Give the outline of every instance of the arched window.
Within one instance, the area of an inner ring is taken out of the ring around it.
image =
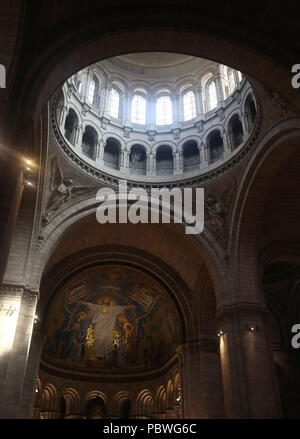
[[[183,94],[183,111],[184,121],[187,121],[192,119],[196,117],[196,111],[195,96],[192,90],[190,90]]]
[[[172,124],[172,104],[170,96],[166,95],[161,95],[163,96],[158,97],[156,104],[156,121],[157,125],[167,125]]]
[[[242,124],[238,115],[236,113],[231,119],[229,123],[229,129],[231,133],[232,146],[232,150],[236,148],[242,143],[243,139],[243,129]]]
[[[171,147],[167,145],[162,145],[158,147],[156,155],[156,174],[159,175],[172,175],[173,173],[173,155]]]
[[[108,111],[110,116],[114,117],[115,118],[119,118],[120,102],[120,94],[118,90],[116,88],[112,88],[110,92],[109,99],[109,109]]]
[[[218,130],[214,130],[208,137],[207,141],[208,145],[209,159],[209,163],[213,163],[217,161],[223,157],[223,141],[220,133]]]
[[[211,110],[216,107],[218,103],[217,96],[216,84],[215,81],[212,81],[208,87],[208,109]]]
[[[118,170],[120,169],[120,151],[121,147],[119,141],[113,138],[108,138],[105,146],[104,153],[104,157],[103,157],[105,165],[108,167]]]
[[[74,145],[75,143],[76,136],[76,132],[78,125],[78,118],[74,110],[70,109],[68,114],[66,118],[64,129],[65,131],[65,136],[68,141]]]
[[[88,91],[88,101],[95,106],[99,105],[98,98],[99,84],[98,79],[94,76],[90,81]]]
[[[131,173],[141,175],[145,175],[146,173],[146,153],[144,148],[140,145],[133,145],[131,149],[131,150],[129,158],[129,167],[131,171]]]
[[[183,146],[183,162],[184,172],[187,172],[199,168],[200,159],[198,147],[196,142],[192,140],[186,142]]]
[[[82,150],[83,154],[92,159],[95,159],[96,152],[96,148],[98,137],[97,133],[92,127],[88,126],[87,126],[84,133],[83,132],[82,143]]]
[[[146,97],[140,94],[135,94],[132,101],[132,121],[133,123],[142,124],[146,124]]]

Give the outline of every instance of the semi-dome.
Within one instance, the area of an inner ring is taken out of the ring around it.
[[[250,84],[242,73],[231,68],[208,60],[179,54],[161,53],[135,53],[112,58],[99,62],[80,71],[65,82],[52,101],[52,127],[59,147],[80,169],[94,179],[115,184],[122,178],[135,185],[182,183],[187,184],[198,184],[226,172],[239,161],[252,146],[257,124],[257,104]]]
[[[83,270],[65,281],[52,297],[44,322],[46,340],[42,356],[43,367],[55,374],[61,372],[74,374],[83,372],[92,376],[123,374],[138,374],[156,370],[167,365],[174,358],[176,347],[182,342],[182,326],[176,306],[164,286],[149,275],[134,268],[121,266],[114,264],[106,264]]]

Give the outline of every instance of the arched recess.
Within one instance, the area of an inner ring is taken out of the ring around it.
[[[156,175],[172,175],[174,171],[174,162],[172,148],[168,145],[161,145],[157,148],[156,153]]]
[[[57,390],[53,384],[48,383],[42,390],[41,403],[40,414],[40,418],[47,419],[56,418],[59,410],[59,403],[57,395]]]
[[[299,188],[298,181],[300,161],[299,142],[300,137],[299,118],[290,118],[278,124],[267,133],[258,145],[248,164],[239,186],[236,200],[234,205],[230,228],[229,254],[232,261],[232,270],[236,273],[234,281],[234,287],[231,298],[233,303],[247,304],[249,311],[254,313],[252,319],[257,321],[261,337],[252,337],[249,330],[245,339],[251,337],[257,348],[264,352],[265,359],[257,357],[252,361],[249,357],[249,367],[242,370],[249,374],[250,380],[246,383],[247,391],[251,398],[251,410],[255,411],[263,395],[273,395],[268,405],[273,411],[267,416],[281,416],[281,409],[280,396],[270,337],[270,325],[268,321],[268,312],[261,282],[259,254],[265,248],[279,240],[293,241],[299,241],[299,214],[295,209],[299,199]],[[253,391],[254,373],[261,374],[261,381],[265,380],[265,391],[261,386],[259,400]],[[247,322],[244,316],[246,327]],[[226,340],[230,340],[229,335]]]
[[[51,267],[67,256],[96,245],[112,245],[116,243],[121,246],[135,247],[139,250],[149,253],[168,263],[170,251],[174,256],[172,260],[172,267],[184,280],[191,291],[195,290],[199,268],[207,270],[212,280],[216,297],[217,308],[228,301],[227,296],[230,291],[228,273],[224,264],[225,255],[224,251],[206,227],[201,235],[187,235],[183,233],[183,225],[175,224],[123,224],[110,224],[100,225],[96,220],[96,209],[94,196],[68,208],[45,228],[45,244],[38,250],[39,258],[33,251],[28,265],[30,272],[28,280],[35,288],[39,289],[42,276],[48,272]],[[184,258],[181,250],[183,246],[187,249]]]
[[[98,135],[95,129],[90,126],[86,126],[85,130],[82,137],[82,150],[83,154],[87,156],[89,158],[95,160],[96,154],[97,149]]]
[[[260,256],[262,277],[261,280],[261,286],[269,313],[269,327],[270,339],[272,346],[272,354],[274,361],[280,396],[283,415],[286,418],[298,418],[300,414],[300,389],[299,366],[300,357],[298,349],[293,349],[292,342],[294,334],[292,330],[293,325],[299,324],[300,320],[299,304],[300,300],[300,242],[289,243],[287,242],[278,242],[270,246],[261,252]]]
[[[152,418],[153,411],[154,405],[154,399],[152,394],[150,390],[149,389],[145,389],[140,392],[140,393],[137,398],[136,405],[137,412],[137,416],[138,418],[147,419]]]
[[[241,295],[239,300],[244,300],[249,302],[264,303],[262,295],[257,263],[259,251],[279,240],[299,242],[300,238],[299,219],[293,207],[297,204],[299,197],[299,186],[297,182],[300,161],[299,144],[300,135],[299,120],[295,118],[284,121],[267,133],[251,158],[240,185],[232,217],[236,217],[235,222],[231,224],[230,237],[230,253],[234,255],[238,280],[238,287]],[[246,279],[250,278],[254,281],[250,285]]]
[[[70,108],[68,114],[66,118],[64,129],[64,134],[67,139],[73,146],[75,143],[77,130],[78,124],[78,118],[75,111],[74,110]]]
[[[109,137],[106,142],[106,144],[104,148],[104,157],[103,157],[105,165],[113,169],[120,169],[120,161],[121,147],[120,142],[116,139],[112,137]]]
[[[64,418],[75,418],[80,412],[80,397],[78,392],[75,388],[67,387],[60,391],[61,398],[64,398],[65,402],[65,411]]]
[[[123,247],[119,245],[106,245],[108,246],[91,247],[74,254],[69,257],[65,258],[51,268],[43,278],[41,288],[41,300],[39,304],[39,315],[43,316],[46,311],[51,295],[58,287],[61,283],[71,275],[88,267],[92,267],[101,264],[115,264],[126,267],[132,267],[145,273],[161,284],[169,294],[173,301],[177,309],[181,321],[183,340],[189,339],[194,337],[193,319],[189,301],[191,297],[191,292],[187,286],[177,273],[165,263],[149,254],[130,247]]]
[[[110,404],[111,409],[110,409],[112,414],[113,413],[116,418],[125,419],[129,419],[131,415],[132,411],[132,398],[133,396],[127,391],[121,391],[114,395],[114,396]]]
[[[197,142],[194,140],[190,140],[186,142],[185,142],[182,147],[183,155],[183,166],[184,172],[187,172],[195,169],[199,169],[200,160],[200,156]]]
[[[107,413],[107,409],[106,396],[101,392],[89,392],[91,393],[87,396],[86,407],[86,417],[92,419],[101,419],[105,418]]]
[[[137,144],[133,144],[131,148],[129,158],[129,167],[131,171],[131,173],[139,175],[145,175],[146,173],[146,166],[147,162],[146,155],[145,147],[141,145]]]

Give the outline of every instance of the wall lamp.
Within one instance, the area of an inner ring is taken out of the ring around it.
[[[245,325],[245,329],[248,331],[253,332],[257,331],[256,332],[260,331],[259,330],[259,326],[257,325]]]

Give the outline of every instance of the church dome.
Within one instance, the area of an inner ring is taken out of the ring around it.
[[[257,105],[250,83],[242,73],[231,68],[208,60],[185,55],[166,53],[136,53],[111,58],[86,67],[67,80],[52,100],[52,127],[59,148],[80,170],[96,180],[104,183],[117,184],[119,179],[127,179],[129,186],[161,184],[199,185],[225,173],[240,162],[253,145],[258,125],[257,118]]]

